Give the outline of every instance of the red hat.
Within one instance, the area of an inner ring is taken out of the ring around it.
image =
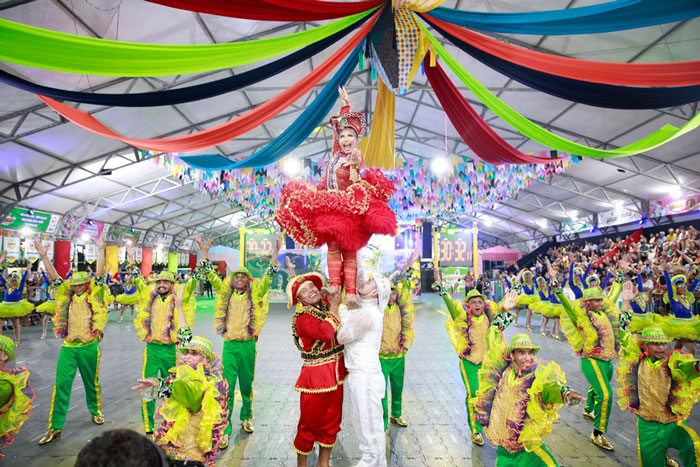
[[[297,295],[299,291],[305,287],[305,284],[310,283],[316,286],[320,290],[324,285],[324,279],[322,275],[315,272],[297,275],[291,280],[290,280],[287,285],[288,307],[291,308],[297,304]]]
[[[345,112],[340,115],[331,117],[330,122],[334,135],[335,139],[339,138],[339,134],[344,128],[348,127],[352,128],[356,131],[358,138],[363,136],[366,128],[366,123],[364,114],[357,112]]]

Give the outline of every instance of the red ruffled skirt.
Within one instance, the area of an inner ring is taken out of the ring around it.
[[[372,234],[395,235],[397,228],[396,216],[387,203],[395,190],[393,183],[385,177],[381,171],[376,169],[366,169],[362,176],[362,180],[351,185],[345,191],[331,190],[317,190],[300,181],[293,181],[284,187],[280,204],[275,213],[275,221],[298,243],[309,246],[316,247],[335,241],[342,250],[357,251],[367,244]]]

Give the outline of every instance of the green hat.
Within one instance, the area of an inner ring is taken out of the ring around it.
[[[528,334],[520,333],[522,334],[517,334],[512,337],[509,344],[504,351],[504,354],[509,354],[518,349],[530,349],[536,354],[541,348],[533,344]]]
[[[8,358],[8,362],[15,359],[14,348],[14,344],[11,339],[3,335],[0,335],[0,351],[6,354]]]
[[[583,296],[579,299],[582,301],[586,301],[600,299],[604,299],[605,296],[601,288],[596,286],[597,287],[593,287],[587,288],[583,290]]]
[[[253,279],[253,275],[251,273],[245,266],[241,266],[232,273],[233,278],[234,277],[238,274],[245,274],[251,280]]]
[[[668,337],[661,328],[655,327],[648,327],[643,330],[639,341],[643,343],[667,343],[671,342],[671,338]]]
[[[200,353],[211,362],[215,360],[216,356],[213,351],[211,342],[207,339],[203,337],[199,336],[193,336],[189,342],[185,344],[179,346],[180,350],[192,350],[196,351]]]
[[[73,273],[70,279],[70,285],[73,286],[81,285],[90,282],[91,279],[88,273],[84,271],[80,271]]]
[[[169,271],[165,270],[163,270],[156,276],[155,280],[156,282],[165,280],[170,282],[174,284],[177,282],[173,273]]]
[[[479,292],[477,289],[471,289],[467,294],[466,299],[465,297],[465,302],[467,302],[472,298],[480,297],[483,301],[487,301],[487,297]]]

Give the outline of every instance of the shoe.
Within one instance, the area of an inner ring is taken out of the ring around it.
[[[666,456],[666,467],[680,467],[678,462],[667,455]]]
[[[592,421],[594,420],[594,412],[590,411],[588,411],[584,409],[582,414],[584,419],[588,419]]]
[[[553,338],[559,341],[563,341],[565,339],[560,335],[554,335]]]
[[[253,433],[254,431],[254,429],[251,420],[243,420],[245,421],[241,421],[241,426],[244,431],[248,433]]]
[[[484,445],[484,441],[482,436],[480,433],[476,433],[471,436],[473,444],[477,445],[478,446],[482,446]]]
[[[18,348],[19,348],[21,344],[22,343],[18,340],[13,341],[15,342],[15,347]]]
[[[49,429],[41,439],[38,444],[43,445],[49,443],[55,439],[57,439],[61,437],[62,430]]]
[[[122,323],[123,321],[123,320],[121,317],[118,321],[118,323]]]
[[[546,330],[542,330],[540,331],[540,335],[541,335],[545,337],[549,336],[548,335],[545,331]]]
[[[222,435],[220,440],[217,446],[220,450],[226,449],[229,445],[229,435],[224,435],[226,434]]]
[[[520,328],[520,325],[516,322],[514,322],[513,325],[515,328]]]
[[[590,439],[592,443],[602,449],[610,451],[614,451],[614,447],[610,444],[603,434],[595,435],[592,432]]]
[[[400,417],[390,417],[390,422],[402,427],[406,427],[409,425]]]
[[[47,336],[45,334],[41,336],[41,340],[46,340]]]
[[[149,440],[153,441],[155,440],[153,432],[148,432],[147,431],[146,436]]]
[[[105,420],[104,415],[102,414],[97,414],[99,415],[92,416],[91,419],[93,423],[97,425],[101,425],[104,424]]]
[[[534,329],[529,325],[525,325],[525,329],[530,332],[534,332]]]

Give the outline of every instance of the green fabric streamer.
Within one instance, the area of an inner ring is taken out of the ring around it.
[[[220,44],[190,45],[148,44],[124,42],[84,37],[48,30],[0,19],[0,60],[43,69],[80,74],[135,77],[174,75],[203,72],[234,67],[262,60],[298,49],[332,35],[359,20],[374,10],[369,10],[319,27],[279,37],[250,41]]]
[[[469,73],[448,53],[440,43],[426,28],[423,24],[419,23],[423,31],[431,42],[437,53],[457,76],[488,108],[522,134],[529,138],[553,149],[581,156],[595,158],[610,158],[623,157],[647,152],[697,128],[700,124],[700,113],[696,115],[680,128],[668,124],[645,137],[631,144],[612,150],[606,150],[588,147],[577,143],[557,135],[536,124],[514,110],[492,93]]]

